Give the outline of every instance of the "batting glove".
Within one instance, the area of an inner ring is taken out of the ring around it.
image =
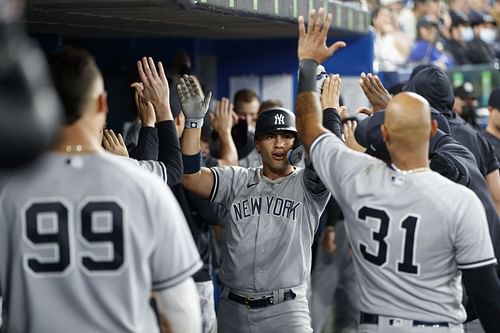
[[[185,128],[202,128],[204,117],[209,107],[212,94],[210,91],[205,97],[199,84],[193,76],[184,75],[184,76],[180,78],[177,88],[180,99],[182,111],[186,118]]]

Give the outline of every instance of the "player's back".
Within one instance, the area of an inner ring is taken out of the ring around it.
[[[479,258],[485,261],[478,264],[495,263],[495,257],[483,258],[482,248],[491,249],[491,243],[484,220],[484,211],[477,198],[470,190],[449,180],[430,170],[404,174],[380,162],[372,165],[348,181],[340,203],[348,207],[346,217],[348,230],[352,244],[361,293],[361,310],[365,312],[423,321],[461,323],[465,318],[465,313],[461,305],[462,290],[459,268],[474,268]],[[464,221],[465,215],[470,220]],[[470,202],[474,203],[471,210]]]
[[[158,330],[156,320],[148,302],[151,291],[157,282],[161,288],[178,282],[175,277],[168,278],[156,252],[164,252],[156,244],[170,242],[170,237],[183,238],[171,230],[165,231],[169,224],[176,228],[177,209],[173,206],[172,215],[165,221],[165,215],[159,214],[159,200],[163,206],[172,207],[173,198],[160,182],[152,176],[106,153],[84,155],[66,155],[49,154],[33,167],[11,177],[0,193],[0,250],[1,290],[6,307],[4,328],[7,332],[154,332]],[[159,275],[168,280],[159,281]]]
[[[475,268],[496,263],[490,238],[484,209],[476,195],[466,187],[454,183],[427,168],[403,172],[367,155],[350,150],[333,134],[324,134],[317,138],[310,148],[310,155],[317,174],[342,207],[351,244],[360,292],[360,310],[365,313],[429,322],[447,322],[460,325],[465,319],[465,311],[461,304],[462,293],[459,269]]]

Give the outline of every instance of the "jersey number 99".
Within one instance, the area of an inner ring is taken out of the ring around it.
[[[41,252],[47,253],[47,250],[55,249],[56,254],[52,259],[42,258],[36,254],[26,255],[26,267],[35,274],[52,273],[63,273],[71,264],[72,239],[70,231],[70,223],[73,223],[66,207],[62,202],[51,202],[49,203],[34,203],[27,208],[25,215],[25,224],[24,228],[25,236],[31,246]],[[82,268],[90,272],[101,272],[118,270],[124,263],[123,228],[123,209],[115,202],[109,201],[89,202],[83,206],[79,212],[78,231],[85,243],[91,245],[105,245],[112,244],[112,259],[106,258],[102,260],[95,260],[97,254],[91,253],[80,254],[79,258]],[[112,217],[107,219],[110,225],[98,228],[93,221],[93,213],[103,214],[107,217]],[[43,223],[45,217],[50,223],[48,225]]]

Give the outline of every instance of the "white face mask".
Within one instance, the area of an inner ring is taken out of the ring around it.
[[[482,41],[488,44],[492,43],[495,41],[496,37],[496,30],[488,28],[484,29],[481,29],[479,32],[479,36]]]
[[[460,30],[461,36],[461,38],[463,42],[467,42],[471,41],[474,37],[474,34],[472,28],[468,27],[465,27]]]

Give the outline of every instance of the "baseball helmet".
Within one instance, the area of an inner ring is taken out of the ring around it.
[[[297,133],[295,122],[295,117],[294,113],[289,110],[285,108],[279,107],[275,107],[263,111],[259,116],[256,123],[255,134],[255,138],[263,134],[270,133],[278,131],[287,131]]]

